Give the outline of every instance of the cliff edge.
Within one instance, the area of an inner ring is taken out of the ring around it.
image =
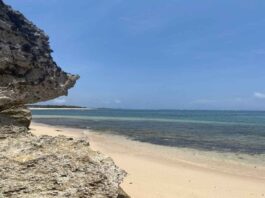
[[[24,17],[20,12],[15,11],[0,0],[0,197],[24,198],[55,197],[126,197],[126,195],[119,194],[120,191],[119,186],[125,176],[125,172],[118,168],[110,158],[100,153],[90,149],[89,144],[86,140],[77,140],[61,136],[57,137],[51,137],[47,136],[37,137],[31,134],[28,130],[31,119],[31,113],[24,105],[52,99],[63,95],[67,95],[68,89],[74,86],[79,76],[66,73],[54,62],[51,56],[52,51],[49,46],[49,39],[47,35]]]

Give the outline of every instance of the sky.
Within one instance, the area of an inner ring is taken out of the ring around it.
[[[64,104],[79,105],[94,108],[99,107],[145,109],[195,109],[248,110],[265,110],[265,1],[260,0],[152,0],[24,0],[3,0],[8,4],[21,12],[49,35],[51,47],[54,51],[53,56],[58,65],[68,72],[81,75],[80,79],[74,88],[70,90],[68,97],[62,97],[49,102],[51,104]]]

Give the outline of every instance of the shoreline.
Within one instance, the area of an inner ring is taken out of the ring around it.
[[[55,108],[57,107],[53,108],[41,107],[29,107],[30,110],[92,110],[89,108],[72,108],[70,107],[71,108],[64,107],[66,108]]]
[[[209,152],[205,152],[186,149],[178,149],[134,141],[121,136],[98,133],[87,130],[68,128],[60,126],[52,126],[33,122],[31,126],[31,132],[36,135],[49,135],[53,136],[62,135],[71,136],[77,138],[87,138],[90,143],[92,149],[99,151],[111,157],[119,167],[120,167],[129,173],[121,187],[132,197],[146,197],[155,198],[161,197],[165,198],[180,197],[265,197],[265,165],[253,163],[246,164],[233,159],[229,160],[225,155],[221,158],[216,156]]]

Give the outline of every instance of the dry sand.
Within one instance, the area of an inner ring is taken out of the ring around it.
[[[76,137],[87,137],[93,149],[101,152],[113,158],[116,164],[128,172],[128,176],[122,185],[123,189],[133,198],[227,198],[265,198],[265,166],[262,164],[247,164],[230,159],[228,155],[213,155],[209,152],[199,152],[190,150],[171,148],[132,141],[119,136],[101,134],[81,129],[74,129],[33,123],[31,126],[33,133],[37,135],[64,135]]]

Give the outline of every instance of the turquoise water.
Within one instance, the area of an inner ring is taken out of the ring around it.
[[[34,121],[54,125],[60,125],[94,130],[103,133],[107,133],[125,136],[134,140],[156,144],[177,147],[192,148],[211,151],[256,154],[265,154],[265,112],[259,111],[192,111],[170,110],[126,110],[104,109],[95,109],[93,110],[33,110],[33,115]]]

